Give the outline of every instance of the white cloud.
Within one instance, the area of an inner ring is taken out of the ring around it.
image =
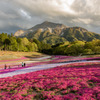
[[[16,31],[17,29],[18,28],[20,28],[24,29],[33,27],[33,26],[46,20],[54,22],[59,22],[69,26],[80,26],[96,32],[100,31],[99,30],[100,24],[100,8],[99,3],[100,5],[100,0],[0,0],[0,30],[1,28],[4,32],[5,31],[5,27],[12,27],[12,28],[7,29],[10,31]],[[13,28],[13,26],[17,27],[17,28]],[[97,27],[99,28],[96,28]]]
[[[78,23],[83,23],[88,25],[88,24],[92,23],[92,20],[91,19],[87,19],[77,18],[78,19],[74,19],[71,21]]]
[[[25,18],[31,19],[31,17],[27,12],[22,9],[19,10],[22,17],[27,17]]]

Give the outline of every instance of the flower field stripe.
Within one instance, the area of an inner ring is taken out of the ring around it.
[[[78,64],[76,63],[81,63],[85,62],[83,63],[88,62],[93,62],[91,63],[96,62],[100,62],[100,61],[83,61],[81,62],[77,62],[63,63],[57,63],[51,64],[39,65],[31,67],[23,68],[22,66],[22,68],[17,70],[16,68],[14,71],[9,71],[11,72],[8,71],[7,73],[3,73],[3,75],[1,72],[0,77],[0,78],[9,77],[11,77],[15,75],[22,74],[23,74],[36,71],[40,70],[47,69],[59,66],[64,65],[76,64],[74,63]]]
[[[47,62],[40,62],[40,63],[31,63],[31,64],[27,64],[27,66],[26,67],[23,67],[20,65],[20,66],[19,65],[13,66],[10,69],[2,69],[0,70],[0,74],[7,73],[7,72],[12,72],[12,71],[15,71],[20,69],[24,69],[24,68],[32,67],[32,66],[36,66],[36,65],[43,65],[43,64],[46,64]],[[19,67],[18,67],[19,66]]]
[[[22,69],[17,70],[15,71],[2,74],[0,74],[0,78],[9,77],[20,74],[23,74],[36,71],[46,69],[52,68],[58,66],[67,64],[65,63],[61,64],[51,64],[39,65],[35,66]]]
[[[100,100],[100,64],[88,65],[82,65],[84,66],[77,65],[73,63],[73,67],[69,67],[69,64],[65,65],[61,65],[57,67],[49,69],[36,71],[37,72],[32,72],[21,75],[16,75],[12,77],[0,78],[0,99],[3,100]],[[44,67],[49,67],[50,64],[46,64]],[[42,66],[43,65],[39,66],[37,67],[42,67]],[[52,65],[51,63],[52,67],[54,64]]]

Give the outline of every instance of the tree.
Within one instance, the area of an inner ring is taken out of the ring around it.
[[[93,54],[94,52],[90,49],[84,49],[83,53],[86,54]]]
[[[12,38],[14,36],[12,32],[11,35]]]
[[[94,53],[99,54],[100,54],[100,46],[95,46],[94,49]]]
[[[9,49],[13,51],[17,51],[18,50],[16,38],[14,37],[10,37],[10,44]]]
[[[5,49],[5,44],[4,43],[5,39],[9,38],[8,37],[6,33],[2,33],[1,35],[0,33],[0,48],[1,50]]]
[[[9,46],[7,45],[10,45],[11,41],[10,42],[9,38],[8,38],[4,40],[4,50],[9,50]]]
[[[22,43],[24,46],[28,45],[29,42],[27,38],[25,37],[26,38],[22,38]]]
[[[34,38],[33,41],[34,42],[38,45],[39,43],[40,45],[40,41]]]
[[[22,43],[22,39],[20,38],[18,38],[16,39],[17,43],[18,51],[20,51],[20,49],[22,46],[21,47]]]
[[[42,50],[42,46],[40,41],[34,38],[33,41],[34,42],[37,44],[39,52],[40,51]]]
[[[30,51],[37,51],[38,49],[37,44],[33,42],[34,43],[29,42],[27,46],[26,44],[26,46],[29,52]]]

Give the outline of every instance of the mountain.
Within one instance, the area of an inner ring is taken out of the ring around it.
[[[19,37],[26,37],[30,39],[35,38],[46,43],[53,44],[54,44],[67,41],[72,41],[70,42],[79,40],[86,41],[90,41],[94,39],[100,39],[100,34],[94,33],[95,32],[90,32],[87,30],[81,27],[69,27],[62,24],[56,23],[46,21],[33,27],[24,31],[25,30],[19,30],[16,32],[15,32],[14,36]]]
[[[46,21],[40,24],[37,24],[37,25],[31,28],[24,31],[25,30],[19,30],[16,32],[15,32],[14,36],[23,36],[27,34],[27,33],[31,33],[37,31],[37,30],[41,30],[42,32],[48,30],[52,33],[56,28],[56,31],[63,30],[61,29],[68,27],[62,24],[56,23]],[[24,32],[21,32],[22,31]]]
[[[14,36],[18,36],[16,37],[20,36],[24,36],[25,35],[25,31],[23,30],[17,30],[19,31],[15,32]]]
[[[41,28],[41,29],[45,30],[49,28],[53,29],[56,28],[62,28],[62,29],[66,27],[68,27],[62,24],[56,23],[46,21],[42,23],[35,26],[28,30],[34,30],[35,31]]]
[[[63,29],[63,33],[62,37],[63,37],[67,40],[72,42],[73,41],[81,40],[82,41],[90,41],[94,39],[100,39],[100,34],[94,33],[95,32],[90,32],[87,30],[83,28],[79,27],[72,27],[68,28],[67,27],[64,31]]]

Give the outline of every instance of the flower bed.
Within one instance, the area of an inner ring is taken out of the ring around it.
[[[52,63],[64,62],[69,61],[74,61],[77,60],[75,61],[80,60],[88,60],[86,61],[93,60],[99,60],[100,62],[100,57],[78,57],[66,56],[54,56],[54,58],[57,58],[49,62]]]
[[[11,64],[8,64],[8,66],[7,69],[2,69],[0,70],[0,74],[6,73],[29,67],[36,66],[36,65],[42,65],[43,64],[51,63],[51,62],[54,63],[52,62],[53,61],[52,58],[61,60],[61,59],[70,58],[71,56],[51,56],[50,58],[49,57],[42,57],[42,58],[40,58],[41,59],[43,58],[43,59],[48,59],[48,58],[51,59],[51,61],[37,62],[36,63],[27,64],[27,66],[26,67],[22,67],[21,65],[17,65],[17,64],[16,65],[13,65],[11,66]],[[1,63],[2,61],[16,61],[16,60],[28,59],[24,57],[18,59],[12,59],[12,60],[1,60]],[[10,69],[8,68],[9,66],[10,65],[11,68]],[[39,59],[39,58],[38,58]]]
[[[100,65],[98,64],[94,65],[86,65],[82,66],[76,65],[74,67],[70,67],[66,65],[50,69],[46,70],[43,70],[35,72],[27,73],[27,74],[12,76],[14,77],[4,78],[0,79],[0,99],[3,100],[32,100],[30,99],[39,100],[100,100]]]
[[[8,73],[8,72],[16,71],[16,70],[24,69],[24,68],[32,67],[38,65],[48,64],[48,63],[58,63],[61,62],[62,63],[63,61],[70,61],[69,58],[71,58],[71,56],[52,56],[52,58],[56,58],[56,60],[51,60],[52,61],[36,62],[36,63],[27,64],[27,66],[26,67],[23,67],[21,65],[12,65],[12,66],[10,66],[11,68],[9,69],[8,67],[7,69],[2,69],[2,70],[0,70],[0,74],[3,74],[3,73]],[[88,64],[89,66],[90,64],[98,64],[99,62],[88,62],[86,63],[86,62],[83,62],[81,63],[81,62],[80,63],[77,63],[77,62],[74,64],[72,63],[67,66],[73,66],[73,65],[85,65]],[[71,59],[72,62],[73,60],[79,60],[79,58],[77,58],[75,59],[75,58],[74,59]],[[86,59],[90,59],[90,58],[86,58]],[[91,59],[94,59],[94,58],[91,58]],[[80,58],[83,59],[83,58]],[[67,62],[66,62],[67,65]],[[95,59],[96,59],[96,58]],[[10,65],[11,65],[11,64]]]

